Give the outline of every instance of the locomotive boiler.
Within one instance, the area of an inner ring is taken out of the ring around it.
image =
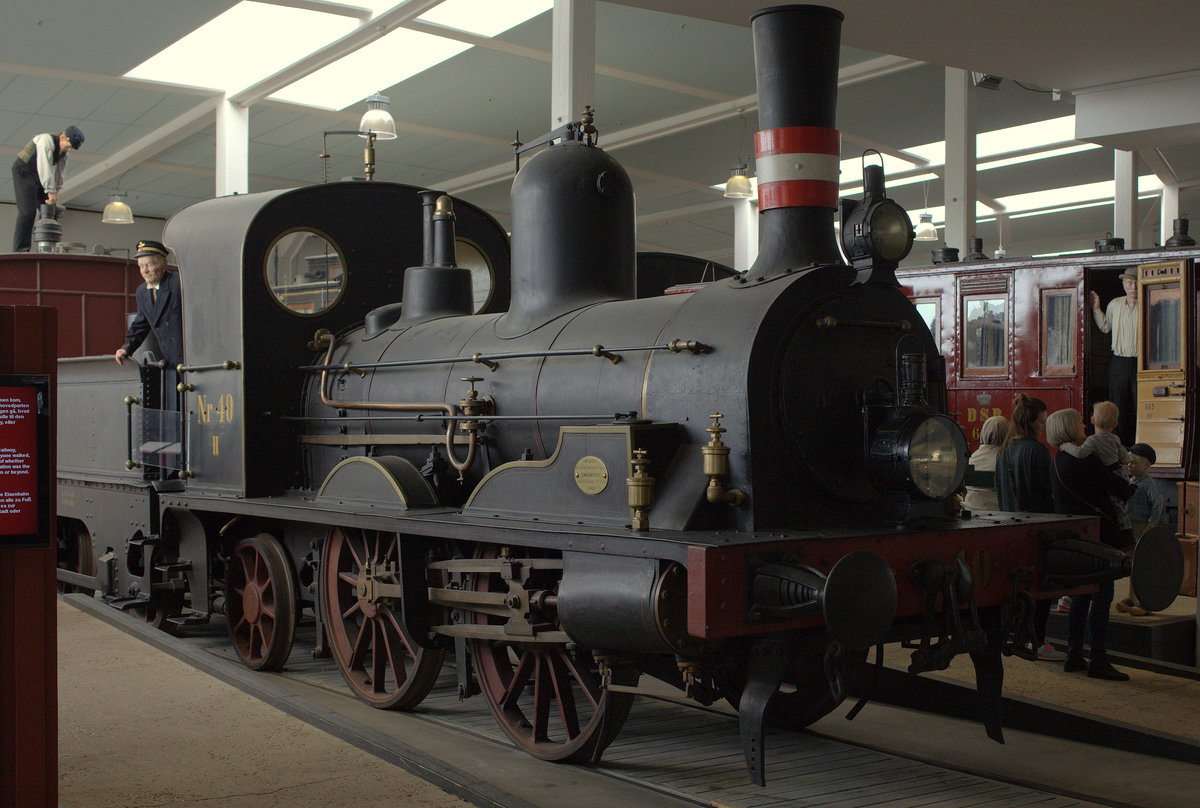
[[[60,479],[66,583],[98,589],[114,603],[178,628],[223,610],[240,659],[259,670],[285,664],[300,611],[310,607],[319,620],[319,651],[331,652],[356,695],[376,707],[414,709],[433,686],[446,654],[453,650],[461,695],[484,694],[499,724],[520,748],[547,760],[597,760],[619,731],[644,673],[672,683],[703,704],[726,697],[739,711],[748,769],[762,783],[764,722],[804,726],[840,704],[870,649],[898,639],[912,643],[911,671],[937,670],[964,651],[976,661],[988,732],[998,738],[1002,652],[1027,653],[1033,601],[1131,571],[1130,559],[1098,544],[1095,519],[958,513],[952,505],[967,468],[965,438],[945,412],[945,367],[930,332],[895,282],[894,267],[912,245],[908,216],[886,197],[881,170],[869,170],[865,199],[842,203],[844,263],[836,239],[839,139],[834,125],[841,12],[811,5],[766,8],[753,17],[762,129],[757,135],[761,254],[750,271],[669,294],[646,294],[635,249],[633,185],[587,119],[557,130],[517,174],[512,189],[511,284],[505,235],[481,210],[439,194],[374,183],[347,183],[211,200],[179,212],[163,233],[177,254],[187,297],[181,416],[176,433],[150,435],[146,429],[165,420],[138,379],[84,361],[62,375],[62,394],[123,418],[128,441],[58,442],[72,457]],[[1140,554],[1135,574],[1152,577],[1173,559],[1169,547]],[[464,254],[498,291],[479,299]],[[124,404],[94,398],[125,392]]]

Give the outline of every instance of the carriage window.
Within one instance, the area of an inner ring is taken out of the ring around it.
[[[455,262],[459,267],[470,270],[473,294],[473,312],[480,313],[491,300],[494,290],[494,272],[489,258],[475,243],[458,236],[455,241]]]
[[[1073,291],[1063,291],[1054,290],[1042,292],[1041,311],[1041,372],[1049,375],[1074,374],[1075,299]]]
[[[285,234],[274,243],[268,254],[265,270],[267,284],[276,300],[292,312],[304,315],[320,314],[328,309],[340,298],[345,282],[344,261],[340,252],[323,234],[309,230],[295,230]]]
[[[939,335],[938,322],[939,318],[938,311],[938,301],[927,299],[916,299],[912,301],[921,318],[930,330],[936,342],[939,340]]]
[[[1145,369],[1179,369],[1181,361],[1181,297],[1179,281],[1147,284],[1142,288],[1145,295],[1145,306],[1142,338],[1144,349]]]
[[[964,298],[964,351],[964,374],[969,375],[996,375],[1005,371],[1007,367],[1007,340],[1006,297],[990,296],[984,297]]]

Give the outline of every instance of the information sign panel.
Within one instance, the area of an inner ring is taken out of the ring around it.
[[[52,538],[49,515],[50,495],[49,419],[49,376],[36,374],[14,375],[0,374],[0,547],[19,546],[50,547]]]

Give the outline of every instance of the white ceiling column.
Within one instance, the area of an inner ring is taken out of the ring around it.
[[[596,25],[595,0],[554,0],[552,32],[551,130],[580,117],[585,105],[595,105],[595,31]]]
[[[961,255],[965,255],[969,240],[976,235],[975,207],[977,195],[976,172],[976,146],[974,89],[969,71],[948,67],[945,72],[945,151],[944,186],[946,219],[943,238],[946,246],[959,249]]]
[[[232,102],[226,96],[217,102],[216,117],[215,174],[215,196],[248,193],[249,108]]]
[[[734,218],[734,249],[733,268],[743,272],[749,269],[757,258],[759,247],[759,224],[757,199],[752,198],[735,198],[732,207]]]
[[[1114,150],[1114,169],[1115,191],[1113,236],[1125,239],[1125,249],[1135,249],[1139,247],[1138,239],[1139,225],[1137,207],[1137,178],[1135,153],[1123,150]]]

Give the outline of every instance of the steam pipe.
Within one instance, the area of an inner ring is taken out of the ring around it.
[[[437,200],[444,194],[440,191],[424,190],[417,193],[421,199],[423,228],[423,241],[422,266],[434,266],[434,257],[433,234],[434,229],[433,224]]]
[[[391,402],[347,401],[331,399],[326,393],[327,371],[322,371],[319,385],[320,398],[323,405],[333,408],[356,409],[376,409],[388,411],[411,412],[439,412],[452,417],[459,415],[455,405],[438,402]],[[450,465],[461,473],[470,467],[474,461],[477,449],[477,430],[468,430],[468,447],[466,459],[459,461],[454,453],[454,442],[455,420],[448,420],[445,436],[445,448]],[[332,334],[325,337],[328,342],[324,365],[329,365],[336,342]]]
[[[434,213],[432,219],[432,262],[426,265],[445,268],[456,268],[455,241],[455,215],[450,197],[442,195],[437,198]]]

